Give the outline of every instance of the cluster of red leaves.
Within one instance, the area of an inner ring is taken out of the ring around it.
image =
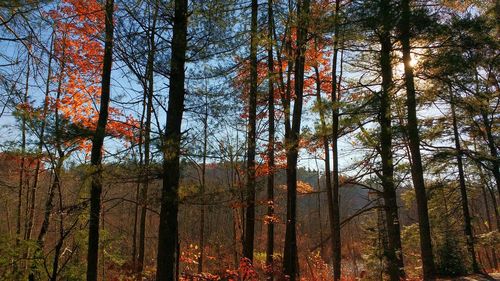
[[[51,106],[58,109],[62,115],[73,123],[88,130],[95,130],[98,117],[101,89],[101,77],[104,49],[102,38],[104,28],[105,14],[101,3],[96,0],[65,0],[56,8],[47,13],[54,21],[56,30],[54,52],[60,63],[59,75],[54,79],[61,82],[61,89],[59,98],[53,98]],[[108,134],[117,137],[123,138],[134,142],[139,122],[131,116],[125,116],[122,111],[113,107],[109,107],[109,121],[106,129]],[[89,142],[82,141],[80,148],[89,149]]]
[[[263,162],[256,167],[256,177],[263,177],[268,175],[273,174],[280,170],[285,169],[287,165],[286,162],[286,153],[281,142],[276,142],[274,148],[269,147],[269,145],[264,144],[266,147],[266,151],[260,153],[259,155]],[[269,158],[266,152],[273,148],[275,152],[274,155],[274,168],[269,168]]]

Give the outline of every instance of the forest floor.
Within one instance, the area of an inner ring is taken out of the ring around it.
[[[478,275],[472,275],[464,277],[453,278],[439,279],[437,279],[441,281],[450,280],[469,281],[500,281],[500,273],[492,273],[488,275],[490,276]]]

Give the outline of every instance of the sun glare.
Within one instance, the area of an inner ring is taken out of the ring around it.
[[[418,62],[413,56],[410,60],[410,65],[412,68],[416,66],[418,63]]]

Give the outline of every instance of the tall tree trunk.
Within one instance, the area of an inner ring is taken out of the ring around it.
[[[384,215],[384,211],[383,206],[381,202],[381,195],[383,194],[377,194],[376,205],[377,203],[377,223],[378,241],[377,248],[381,250],[383,254],[388,252],[387,230],[386,227],[387,225],[386,220],[386,216]],[[384,254],[380,255],[380,265],[381,269],[383,268],[384,258]],[[384,270],[380,270],[380,276],[379,280],[383,280],[384,272]]]
[[[274,88],[274,77],[273,40],[273,25],[274,21],[273,6],[273,0],[268,0],[268,45],[268,74],[269,78],[268,93],[268,119],[269,125],[268,145],[267,152],[269,173],[267,177],[267,202],[268,206],[267,215],[270,220],[267,225],[266,261],[266,265],[268,272],[267,280],[273,280],[274,264],[273,266],[274,244],[274,220],[272,219],[274,216],[274,184],[275,162],[274,152],[275,144],[275,127]]]
[[[147,209],[150,167],[149,168],[150,163],[151,131],[153,101],[154,89],[154,62],[156,50],[155,37],[155,33],[158,9],[158,4],[155,0],[152,22],[152,26],[148,32],[148,38],[149,52],[148,52],[146,76],[147,80],[147,97],[146,116],[144,138],[144,171],[143,176],[144,176],[142,188],[140,194],[141,211],[139,225],[139,240],[138,263],[138,272],[141,277],[144,268],[145,246],[146,221],[147,213]]]
[[[25,172],[25,168],[26,156],[25,158],[26,150],[26,112],[22,112],[21,115],[21,159],[19,169],[18,199],[17,206],[17,211],[16,234],[16,244],[17,246],[22,238],[21,233],[22,201],[22,197],[25,184],[25,179],[26,175]],[[27,69],[25,83],[25,87],[24,94],[22,98],[22,104],[26,105],[28,98],[29,85],[30,73],[30,56],[28,53],[27,65]],[[26,205],[25,208],[29,208]]]
[[[380,57],[380,63],[382,78],[382,88],[380,94],[380,111],[379,116],[380,130],[380,151],[382,166],[382,175],[381,177],[383,190],[382,194],[384,199],[384,208],[385,212],[388,238],[387,249],[385,253],[388,262],[387,267],[391,281],[398,281],[405,278],[401,241],[401,236],[398,212],[397,197],[394,181],[394,171],[392,149],[392,120],[391,103],[392,95],[394,90],[391,58],[392,44],[390,34],[391,29],[390,2],[387,0],[381,0],[379,10],[382,21],[382,30],[379,36],[379,41],[381,46]]]
[[[459,175],[459,182],[461,197],[461,202],[464,219],[464,233],[466,237],[466,241],[467,249],[469,253],[472,263],[472,268],[475,273],[480,273],[480,269],[476,259],[474,244],[474,239],[472,226],[470,213],[468,203],[468,197],[465,180],[465,175],[464,171],[462,153],[459,135],[456,113],[455,108],[454,93],[452,92],[450,86],[450,103],[452,116],[453,130],[454,135],[455,149],[457,154],[456,157]]]
[[[330,227],[331,236],[333,237],[335,234],[335,230],[337,229],[335,225],[335,204],[333,200],[333,188],[331,179],[330,156],[330,149],[325,118],[325,110],[321,96],[321,85],[320,74],[318,66],[315,66],[314,69],[316,77],[316,99],[318,106],[319,110],[320,124],[320,130],[321,138],[323,146],[324,153],[325,175],[325,185],[327,193],[328,216]],[[331,248],[333,252],[337,244],[336,244],[334,239],[331,239]]]
[[[283,258],[283,266],[284,274],[288,276],[290,281],[295,281],[299,272],[296,229],[297,209],[297,165],[299,148],[301,119],[302,115],[303,100],[305,53],[307,40],[310,4],[310,0],[299,0],[297,3],[297,14],[298,18],[297,35],[297,39],[294,70],[295,78],[295,97],[292,121],[290,128],[289,133],[285,138],[285,142],[287,163],[286,173],[287,189],[287,209],[285,239],[285,246]]]
[[[136,191],[136,199],[134,211],[134,218],[132,240],[132,267],[135,273],[139,272],[138,268],[137,241],[138,225],[137,225],[139,218],[139,207],[140,203],[142,182],[144,161],[143,152],[143,144],[144,140],[143,136],[144,132],[144,119],[147,106],[147,90],[145,90],[143,96],[142,107],[142,111],[140,120],[138,141],[137,145],[138,149],[139,159],[138,163],[139,170],[139,174],[137,182]],[[137,275],[137,279],[140,279],[141,275]]]
[[[423,278],[426,280],[435,280],[435,270],[434,259],[432,249],[432,244],[425,186],[421,156],[420,151],[420,141],[417,116],[416,91],[415,91],[413,67],[411,66],[410,23],[411,14],[409,0],[401,0],[402,12],[400,27],[400,37],[402,48],[404,66],[405,82],[407,94],[407,106],[408,116],[407,131],[412,160],[411,171],[413,183],[416,195],[418,213],[420,236],[421,255],[423,268]]]
[[[95,132],[92,141],[91,160],[92,172],[91,183],[90,206],[89,231],[87,261],[87,281],[97,281],[98,275],[97,269],[98,263],[99,237],[99,223],[101,207],[102,177],[102,151],[105,134],[106,125],[108,120],[108,112],[110,96],[110,88],[112,64],[113,32],[114,25],[113,20],[114,0],[106,0],[105,9],[105,40],[103,64],[99,115]]]
[[[332,65],[332,92],[331,96],[332,100],[332,146],[333,168],[333,185],[332,189],[333,203],[333,229],[332,237],[333,249],[333,264],[334,280],[339,281],[341,278],[341,243],[340,220],[339,176],[338,155],[338,143],[337,145],[339,130],[339,111],[338,100],[339,96],[338,93],[337,70],[339,33],[339,16],[341,0],[335,0],[334,30],[333,52]]]
[[[26,178],[28,177],[26,173],[26,136],[27,122],[26,118],[27,114],[26,108],[22,108],[21,111],[21,159],[19,169],[18,199],[17,206],[16,238],[16,246],[18,246],[22,238],[26,238],[26,234],[28,223],[28,211],[29,183],[30,182],[26,183]],[[22,97],[22,103],[26,106],[28,101],[28,97],[30,73],[30,52],[28,52],[27,63],[27,69],[25,83],[25,88],[24,93]],[[22,201],[23,191],[26,185],[26,192],[25,215],[24,232],[22,235],[21,233]],[[21,273],[21,270],[19,270],[19,262],[23,260],[23,257],[27,257],[29,251],[25,251],[19,259],[14,262],[13,267],[13,272],[16,274]],[[27,267],[27,262],[23,265]]]
[[[323,240],[323,232],[322,219],[321,212],[322,208],[321,201],[321,187],[319,167],[317,161],[317,159],[315,159],[317,172],[317,181],[318,191],[317,195],[318,209],[318,214],[319,232],[319,236],[321,243]],[[324,247],[322,242],[320,245],[320,255],[323,256],[324,251]]]
[[[135,199],[136,201],[134,205],[133,231],[132,236],[132,254],[131,252],[132,260],[132,267],[133,269],[137,274],[138,270],[138,265],[137,260],[138,262],[137,251],[137,226],[139,210],[139,206],[140,190],[141,184],[138,179],[138,181],[136,187],[136,194]],[[138,146],[142,146],[142,141],[138,142]],[[142,124],[139,129],[142,130]],[[139,140],[142,138],[142,136],[139,136]]]
[[[205,97],[205,109],[203,123],[204,126],[203,131],[203,151],[201,178],[201,186],[200,190],[201,202],[200,218],[199,239],[200,254],[198,260],[198,273],[203,273],[203,265],[205,237],[205,202],[204,195],[205,197],[206,179],[206,163],[207,157],[208,135],[208,91]]]
[[[255,215],[255,166],[256,144],[256,118],[257,96],[257,25],[258,5],[257,0],[252,0],[251,9],[251,31],[250,54],[250,87],[248,107],[249,118],[248,116],[247,159],[247,171],[246,194],[246,205],[245,228],[243,256],[253,261],[254,241]]]
[[[163,180],[158,242],[156,280],[161,281],[174,280],[178,276],[176,268],[178,257],[178,223],[177,219],[178,209],[178,192],[180,176],[180,169],[179,165],[180,153],[182,116],[184,109],[184,102],[185,92],[184,88],[185,80],[185,68],[187,40],[188,0],[175,0],[174,5],[173,31],[172,44],[172,54],[170,64],[169,95],[167,119],[164,139],[163,156]]]

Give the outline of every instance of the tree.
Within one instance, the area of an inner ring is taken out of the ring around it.
[[[457,165],[459,174],[459,183],[461,196],[461,200],[462,210],[464,218],[464,233],[466,237],[466,241],[468,250],[472,261],[473,272],[480,273],[480,270],[476,258],[475,250],[474,245],[474,238],[472,230],[471,216],[470,215],[467,190],[466,186],[462,152],[461,144],[460,143],[458,125],[455,107],[455,102],[453,97],[454,93],[450,92],[451,101],[450,99],[453,129],[453,136],[455,144]]]
[[[253,261],[254,241],[255,217],[255,166],[256,144],[256,119],[257,97],[257,27],[258,5],[257,0],[252,0],[251,8],[252,12],[251,21],[250,58],[250,78],[249,80],[250,86],[248,106],[248,123],[247,152],[247,167],[246,200],[245,232],[244,239],[243,256]]]
[[[480,163],[485,163],[477,158],[479,152],[474,148],[469,148],[467,142],[462,143],[461,131],[468,130],[475,131],[475,128],[482,127],[478,132],[488,144],[488,128],[484,127],[484,119],[488,124],[491,120],[487,113],[485,120],[482,112],[493,112],[490,102],[495,99],[494,95],[485,95],[477,92],[479,84],[483,84],[487,90],[489,82],[481,81],[480,69],[484,69],[486,73],[493,71],[494,52],[491,48],[495,48],[490,34],[482,32],[477,24],[481,22],[481,26],[494,26],[482,17],[472,18],[468,16],[460,18],[455,14],[450,21],[442,25],[438,34],[439,40],[448,40],[451,33],[455,44],[433,53],[425,62],[427,78],[435,80],[433,90],[439,98],[445,101],[450,107],[450,121],[453,129],[452,133],[453,145],[450,149],[456,161],[458,172],[459,186],[464,224],[464,232],[473,272],[480,272],[476,256],[471,215],[469,208],[469,195],[467,189],[465,165],[466,155],[473,161]],[[473,125],[464,120],[464,115],[468,115],[470,120],[482,120],[483,122],[472,121]],[[437,93],[441,91],[445,92],[444,96]],[[492,169],[494,179],[496,170]],[[490,162],[493,169],[495,162]],[[476,43],[482,41],[481,47]]]
[[[105,42],[101,86],[101,96],[99,116],[94,136],[92,140],[91,163],[93,169],[91,185],[89,230],[87,263],[87,281],[97,281],[97,275],[98,256],[99,242],[99,224],[101,203],[102,181],[102,151],[108,117],[110,92],[113,40],[113,22],[114,0],[106,0],[105,9]]]
[[[414,80],[413,68],[411,64],[410,25],[411,13],[409,0],[401,0],[401,5],[402,11],[400,25],[400,39],[402,47],[404,70],[404,75],[407,98],[407,131],[411,153],[411,173],[417,201],[420,235],[421,255],[423,267],[423,278],[427,280],[435,280],[435,270],[430,231],[430,225],[428,215],[427,200],[420,149],[420,143],[418,123],[416,108],[416,94]]]
[[[378,34],[380,46],[380,63],[382,78],[382,86],[379,96],[380,107],[379,112],[380,134],[380,154],[382,165],[382,173],[381,178],[382,184],[388,239],[386,255],[388,264],[388,272],[392,281],[400,280],[405,278],[402,249],[396,190],[394,182],[394,173],[392,149],[392,121],[391,100],[394,94],[394,88],[391,59],[392,51],[391,33],[392,27],[391,3],[387,0],[381,0],[379,3],[379,12],[381,16],[382,26]]]
[[[289,119],[285,120],[285,143],[287,159],[286,177],[287,181],[287,212],[286,219],[285,248],[283,258],[283,266],[284,274],[289,277],[291,281],[295,281],[298,273],[298,260],[297,245],[296,228],[297,208],[296,204],[297,198],[297,166],[300,136],[300,128],[302,113],[304,85],[304,77],[305,55],[308,31],[310,0],[297,0],[296,11],[298,20],[297,25],[297,35],[294,67],[295,83],[294,87],[295,97],[292,115],[292,124],[289,123]],[[290,112],[289,103],[284,106],[284,110]]]
[[[156,25],[159,7],[159,3],[155,1],[152,8],[153,10],[151,28],[147,31],[149,40],[148,44],[149,50],[147,60],[147,68],[146,72],[147,84],[147,92],[144,94],[147,96],[146,107],[146,114],[144,138],[144,170],[143,174],[144,178],[142,188],[140,192],[140,197],[141,207],[139,231],[139,246],[137,270],[140,276],[144,268],[145,243],[146,223],[149,181],[150,181],[150,168],[151,132],[152,116],[154,92],[154,63],[156,51],[156,44],[155,39]]]
[[[268,207],[267,214],[268,218],[274,218],[274,184],[275,162],[275,156],[274,152],[275,148],[275,109],[274,105],[275,101],[275,91],[274,87],[275,79],[274,69],[273,46],[274,15],[273,10],[273,0],[267,0],[268,16],[267,28],[268,38],[267,57],[269,83],[268,88],[268,116],[269,114],[268,145],[267,152],[269,173],[267,177],[267,201]],[[267,229],[266,254],[266,264],[268,272],[267,280],[273,280],[274,264],[274,223],[272,220],[268,222]]]
[[[175,0],[174,5],[172,48],[172,54],[170,62],[169,98],[168,105],[168,109],[164,139],[163,156],[163,182],[161,198],[161,206],[158,243],[156,280],[159,281],[176,279],[176,272],[175,267],[178,256],[178,223],[177,219],[178,209],[178,193],[180,172],[179,169],[179,160],[181,137],[181,128],[184,106],[185,88],[184,90],[186,53],[187,46],[188,4],[188,0]]]
[[[340,202],[339,195],[339,190],[340,186],[339,181],[338,146],[339,130],[339,106],[338,102],[340,97],[339,92],[339,86],[337,76],[337,72],[338,54],[339,48],[338,44],[340,35],[339,20],[340,4],[341,0],[336,0],[335,4],[334,27],[333,57],[332,60],[332,92],[331,96],[332,102],[332,141],[333,163],[333,177],[332,175],[333,183],[332,191],[333,201],[333,214],[332,218],[333,222],[332,228],[333,252],[333,262],[334,280],[339,281],[341,277],[341,248],[342,250],[340,232],[340,211],[339,206]]]

